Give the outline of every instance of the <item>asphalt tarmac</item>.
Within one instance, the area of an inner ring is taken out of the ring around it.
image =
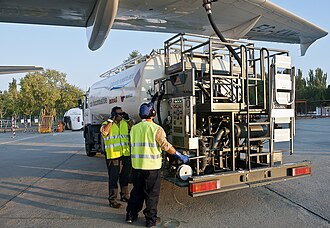
[[[108,191],[107,174],[104,158],[101,154],[91,158],[85,155],[82,132],[66,131],[62,133],[46,134],[39,134],[18,132],[13,139],[11,133],[0,133],[0,227],[133,227],[144,227],[145,223],[142,213],[133,225],[125,224],[125,202],[121,209],[109,208],[107,198]],[[295,153],[291,156],[284,154],[285,162],[308,160],[312,162],[312,176],[260,187],[240,190],[194,198],[187,195],[187,189],[177,187],[162,179],[161,194],[158,209],[158,214],[162,220],[158,227],[303,227],[330,227],[330,118],[324,119],[305,119],[297,121],[295,144]]]

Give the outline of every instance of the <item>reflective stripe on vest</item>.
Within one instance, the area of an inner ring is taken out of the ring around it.
[[[158,147],[158,144],[156,143],[131,143],[131,146],[134,147]]]
[[[109,133],[108,136],[104,137],[104,141],[107,159],[113,159],[118,158],[122,156],[130,156],[129,138],[128,129],[128,125],[126,121],[122,120],[121,122],[120,120],[120,124],[119,128],[118,125],[114,123],[112,125]]]
[[[113,144],[105,145],[105,148],[112,148],[122,146],[129,146],[129,143],[127,142],[122,142]]]
[[[130,135],[131,137],[131,154],[132,166],[134,169],[153,170],[160,169],[162,164],[161,149],[158,145],[155,138],[157,130],[160,126],[152,122],[143,121],[136,125],[132,127]]]
[[[138,154],[135,154],[131,155],[131,158],[141,158],[156,159],[161,158],[161,154],[157,155],[150,155],[142,154],[144,155]]]
[[[109,136],[105,137],[105,140],[114,139],[121,138],[125,138],[129,139],[129,135],[112,135],[114,136]]]

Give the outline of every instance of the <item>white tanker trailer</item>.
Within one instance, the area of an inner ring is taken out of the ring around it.
[[[102,138],[99,131],[102,123],[110,117],[111,109],[115,106],[120,106],[133,120],[138,121],[139,119],[138,112],[140,104],[147,102],[153,92],[153,80],[164,76],[164,55],[155,55],[148,59],[144,59],[144,61],[116,74],[110,76],[92,85],[86,93],[84,105],[84,124],[85,122],[84,132],[86,152],[88,156],[94,156],[97,151],[103,151]],[[125,67],[126,63],[122,66]],[[112,72],[107,72],[108,74]]]
[[[184,165],[170,156],[164,155],[164,178],[178,185],[188,187],[188,192],[192,197],[261,185],[295,178],[311,174],[310,162],[304,162],[283,164],[282,153],[286,151],[293,153],[293,141],[295,121],[294,114],[295,74],[288,51],[262,48],[258,48],[250,43],[234,42],[226,43],[214,38],[188,34],[178,34],[164,43],[164,54],[156,53],[129,68],[127,63],[103,74],[106,78],[92,85],[86,95],[84,110],[84,133],[87,156],[93,156],[98,151],[102,151],[102,138],[99,131],[102,122],[108,118],[112,107],[119,106],[135,120],[139,122],[138,111],[140,104],[156,98],[155,107],[157,111],[156,122],[163,126],[171,143],[180,151],[190,157],[189,164]],[[287,150],[278,150],[277,146],[279,142],[286,142]],[[229,49],[228,45],[236,52],[234,56]],[[128,68],[116,74],[112,74],[123,68]]]
[[[99,124],[109,117],[112,107],[119,106],[134,119],[138,120],[138,110],[141,103],[146,102],[153,89],[153,80],[164,76],[164,55],[157,55],[149,59],[127,69],[119,73],[106,78],[92,85],[87,93],[89,106],[85,114],[86,119],[88,123]]]

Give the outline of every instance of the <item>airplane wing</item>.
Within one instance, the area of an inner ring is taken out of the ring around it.
[[[206,13],[202,5],[203,0],[103,0],[50,0],[46,1],[38,0],[2,0],[0,8],[0,22],[6,22],[40,24],[86,27],[90,50],[97,50],[103,43],[111,28],[125,30],[131,30],[173,33],[185,32],[208,35],[213,35],[214,33],[209,24]],[[309,46],[318,39],[327,35],[326,31],[307,21],[266,0],[218,0],[212,4],[212,11],[218,26],[225,37],[237,39],[242,38],[254,40],[289,43],[296,43],[301,45],[301,53],[304,54]]]
[[[0,75],[3,74],[23,73],[28,72],[42,71],[43,69],[42,67],[30,66],[0,66]]]

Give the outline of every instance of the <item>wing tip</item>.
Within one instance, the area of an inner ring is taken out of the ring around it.
[[[308,41],[301,38],[300,48],[301,54],[301,56],[304,56],[306,53],[309,47],[316,41],[328,35],[328,32],[324,30],[323,29],[323,34],[320,35],[320,36],[313,40],[312,41]]]

